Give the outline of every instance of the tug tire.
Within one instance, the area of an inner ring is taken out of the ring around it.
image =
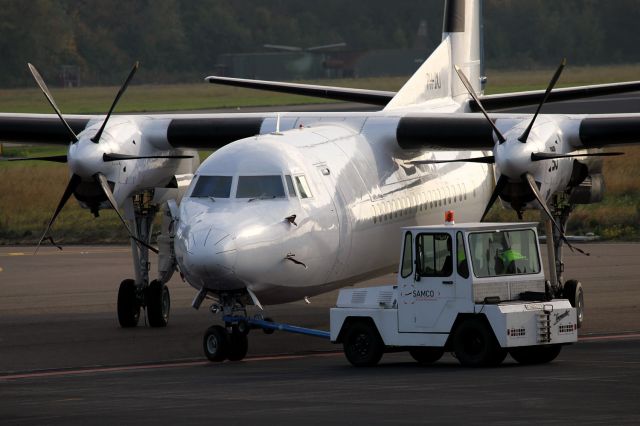
[[[377,329],[373,325],[359,320],[358,322],[352,323],[346,331],[343,346],[345,355],[348,361],[353,365],[357,367],[366,367],[376,365],[381,359],[385,349],[384,344],[378,333]]]

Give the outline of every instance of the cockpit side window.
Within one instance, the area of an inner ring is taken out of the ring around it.
[[[236,198],[284,198],[285,194],[284,187],[281,175],[269,175],[265,176],[240,176],[238,179],[238,184],[236,194]]]
[[[304,175],[298,175],[300,176],[295,176],[295,178],[296,186],[299,192],[300,196],[300,198],[308,198],[312,197],[312,195],[309,187],[305,177]]]
[[[286,181],[289,194],[289,196],[293,198],[297,197],[294,186],[292,178],[290,175],[286,175],[285,178]]]
[[[192,192],[190,197],[201,198],[207,197],[220,198],[229,198],[230,196],[232,180],[232,176],[210,176],[200,175]]]

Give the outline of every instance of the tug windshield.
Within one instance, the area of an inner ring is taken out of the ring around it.
[[[532,274],[540,273],[541,268],[534,230],[526,230],[494,231],[473,233],[469,234],[469,245],[474,275],[479,278],[507,275]]]

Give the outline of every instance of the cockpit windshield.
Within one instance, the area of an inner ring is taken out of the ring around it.
[[[282,177],[279,175],[267,175],[265,176],[241,176],[238,178],[238,182],[236,194],[236,198],[266,199],[271,198],[286,198]]]
[[[469,236],[469,245],[474,275],[479,278],[486,277],[506,275],[531,274],[539,273],[541,269],[534,230],[527,230],[497,231],[472,233]]]
[[[231,190],[232,180],[232,176],[205,176],[201,175],[198,178],[194,188],[191,194],[191,197],[202,198],[206,197],[221,198],[229,198]]]

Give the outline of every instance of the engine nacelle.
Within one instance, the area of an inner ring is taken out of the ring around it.
[[[600,173],[596,173],[586,177],[579,185],[572,189],[569,200],[570,203],[575,204],[588,204],[600,202],[604,198],[605,187],[604,176]]]

